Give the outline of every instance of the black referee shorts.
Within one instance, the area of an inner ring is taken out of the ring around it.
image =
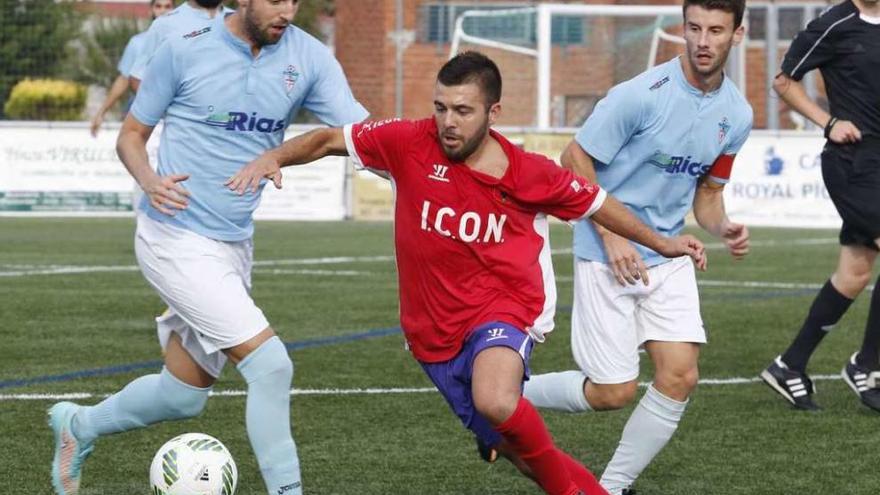
[[[874,240],[880,238],[880,139],[866,136],[863,141],[855,145],[842,145],[826,144],[822,154],[822,173],[826,187],[833,202],[843,221],[839,237],[841,245],[861,245],[880,251]]]

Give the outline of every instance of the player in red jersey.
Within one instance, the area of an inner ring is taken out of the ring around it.
[[[483,443],[494,447],[550,494],[607,494],[587,469],[556,447],[535,408],[521,396],[532,346],[552,330],[556,298],[548,235],[547,213],[568,221],[588,217],[617,233],[669,256],[692,255],[698,267],[706,267],[702,243],[690,236],[663,238],[649,229],[600,188],[540,155],[524,152],[490,128],[500,113],[501,76],[495,64],[481,53],[468,52],[451,59],[439,72],[434,95],[435,118],[416,121],[392,120],[354,124],[341,129],[319,129],[297,137],[251,162],[226,183],[240,194],[252,191],[266,177],[281,187],[280,166],[308,163],[328,155],[348,155],[363,166],[388,172],[395,185],[395,243],[399,274],[401,324],[410,349],[464,425]]]

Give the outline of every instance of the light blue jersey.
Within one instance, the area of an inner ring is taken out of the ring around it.
[[[719,89],[706,95],[687,81],[678,57],[614,87],[598,104],[575,138],[578,143],[594,160],[599,185],[624,204],[646,224],[665,236],[678,235],[691,208],[698,180],[705,175],[716,182],[725,183],[729,175],[730,160],[720,160],[717,168],[712,165],[724,155],[736,155],[748,136],[752,125],[752,108],[729,78],[724,79]],[[604,246],[590,221],[581,221],[575,226],[574,252],[579,258],[607,263]],[[636,245],[646,264],[653,267],[668,260],[655,252],[640,245]]]
[[[224,186],[224,182],[249,162],[265,151],[281,144],[287,126],[300,107],[305,107],[323,122],[334,127],[363,120],[369,114],[354,98],[340,65],[326,46],[300,29],[290,25],[277,44],[264,46],[256,58],[252,56],[250,46],[229,32],[221,18],[201,30],[173,37],[161,46],[150,63],[130,113],[141,123],[152,127],[164,116],[165,122],[158,155],[159,175],[188,174],[190,178],[180,184],[192,194],[187,208],[171,218],[152,208],[146,198],[142,203],[143,210],[153,219],[187,229],[212,239],[234,241],[250,238],[253,232],[252,213],[258,206],[264,180],[258,193],[239,195]]]
[[[214,19],[221,18],[219,13],[212,18],[206,10],[194,8],[185,2],[173,10],[155,19],[147,31],[140,51],[131,68],[131,76],[143,80],[146,68],[162,43],[174,35],[181,35],[196,31],[211,24]],[[223,14],[231,13],[233,10],[223,7]]]
[[[147,31],[133,35],[126,45],[122,55],[117,65],[117,68],[120,74],[126,78],[130,76],[133,67],[137,59],[143,48]]]

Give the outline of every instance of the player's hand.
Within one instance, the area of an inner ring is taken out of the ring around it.
[[[608,259],[609,266],[618,282],[623,286],[630,285],[635,285],[640,279],[645,286],[649,284],[648,270],[641,256],[633,245],[629,240],[611,232],[607,232],[602,235],[606,255]]]
[[[90,125],[90,132],[92,137],[96,137],[101,126],[103,122],[103,114],[99,112],[92,119]]]
[[[155,175],[155,178],[147,183],[142,184],[142,188],[149,198],[151,206],[165,215],[174,216],[177,210],[187,209],[190,192],[183,188],[180,182],[187,180],[190,175],[177,175],[161,176]]]
[[[858,142],[862,139],[862,135],[860,131],[851,121],[843,120],[838,120],[833,126],[829,135],[831,141],[838,144],[850,144]]]
[[[695,237],[688,234],[668,238],[662,250],[657,252],[668,258],[673,258],[686,255],[691,257],[697,269],[704,272],[707,268],[708,260],[703,243]]]
[[[271,179],[277,189],[282,189],[282,174],[280,168],[280,163],[269,151],[261,155],[249,163],[225,182],[226,186],[241,196],[247,191],[256,193],[263,178]]]
[[[750,234],[746,226],[742,224],[728,222],[722,226],[721,236],[731,255],[736,259],[741,259],[747,255],[749,251],[749,246]]]

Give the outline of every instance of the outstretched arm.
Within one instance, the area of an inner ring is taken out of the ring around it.
[[[659,235],[638,219],[623,205],[611,196],[607,196],[602,206],[591,218],[595,228],[602,241],[610,268],[621,285],[634,284],[640,279],[646,286],[649,282],[647,268],[640,254],[630,240],[651,248],[665,256],[673,257],[687,254],[693,257],[700,269],[705,269],[706,260],[702,244],[690,235],[670,239]],[[572,141],[561,156],[562,166],[587,179],[593,183],[598,183],[593,159],[576,141]]]
[[[249,163],[226,181],[225,186],[241,195],[247,191],[256,192],[262,179],[266,178],[272,180],[276,188],[280,189],[282,185],[282,176],[280,168],[286,166],[306,164],[327,156],[348,156],[343,128],[320,128],[295,137],[285,142],[280,146],[267,151]]]

